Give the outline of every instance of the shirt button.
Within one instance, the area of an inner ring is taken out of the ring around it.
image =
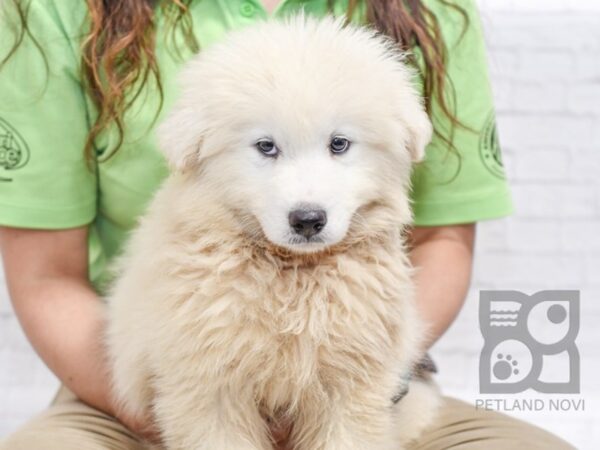
[[[240,12],[243,16],[248,17],[249,17],[253,16],[255,12],[255,8],[254,4],[248,1],[243,1],[240,7]]]

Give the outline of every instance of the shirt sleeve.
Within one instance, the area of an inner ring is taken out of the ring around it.
[[[96,214],[96,175],[87,167],[84,155],[84,144],[89,128],[85,96],[79,77],[79,59],[52,2],[48,0],[33,0],[25,3],[29,33],[25,33],[17,48],[0,69],[0,224],[14,227],[55,229],[79,226],[91,222]],[[19,20],[12,2],[0,2],[0,61],[8,55],[18,34]]]
[[[449,225],[502,217],[511,214],[513,209],[511,197],[504,171],[496,125],[494,106],[488,71],[484,39],[477,7],[474,0],[460,2],[468,17],[468,24],[465,30],[463,17],[452,8],[445,6],[444,2],[429,1],[430,7],[438,18],[448,49],[447,69],[450,81],[446,84],[446,94],[451,108],[465,128],[455,127],[452,141],[456,150],[451,150],[440,136],[435,135],[427,149],[425,160],[416,166],[412,176],[413,187],[412,198],[416,226]],[[436,130],[446,136],[452,128],[450,121],[442,112],[439,105],[433,101],[432,120]]]

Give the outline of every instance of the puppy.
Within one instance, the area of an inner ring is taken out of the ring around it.
[[[301,14],[282,21],[268,21],[233,33],[199,54],[183,71],[181,98],[159,130],[160,143],[172,171],[139,224],[117,266],[118,277],[109,294],[107,344],[114,367],[114,390],[129,415],[152,409],[167,448],[205,450],[265,450],[274,448],[267,423],[293,422],[289,445],[298,450],[397,450],[417,436],[433,416],[439,395],[429,382],[409,381],[419,356],[423,333],[414,305],[414,291],[402,231],[412,221],[408,191],[412,162],[421,160],[432,128],[397,45],[371,29],[344,25],[343,19],[314,19]]]

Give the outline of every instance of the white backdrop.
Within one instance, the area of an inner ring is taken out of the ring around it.
[[[585,399],[585,412],[523,412],[514,414],[552,430],[582,449],[600,449],[600,328],[597,324],[600,312],[600,0],[481,0],[483,23],[487,36],[490,65],[498,115],[498,122],[504,160],[516,205],[516,213],[511,218],[481,224],[479,228],[473,286],[462,314],[433,351],[441,371],[439,378],[447,393],[472,401],[483,396],[478,394],[478,374],[479,354],[483,342],[478,327],[478,295],[480,289],[518,289],[530,294],[543,289],[581,289],[581,328],[577,342],[581,356],[582,385],[580,398]],[[534,394],[522,394],[518,398],[534,398]]]
[[[466,304],[458,319],[434,350],[434,356],[440,368],[439,380],[446,393],[472,401],[478,397],[478,359],[482,341],[478,326],[478,293],[480,289],[515,289],[530,293],[545,289],[581,289],[582,323],[577,343],[581,354],[582,390],[581,398],[585,399],[585,411],[557,412],[544,411],[512,413],[552,430],[582,449],[595,450],[600,446],[600,327],[600,159],[600,0],[481,0],[483,22],[487,37],[503,154],[516,205],[516,214],[511,218],[479,224],[474,282]],[[0,436],[9,432],[48,403],[57,386],[56,380],[38,359],[25,339],[11,310],[3,281],[0,277]]]

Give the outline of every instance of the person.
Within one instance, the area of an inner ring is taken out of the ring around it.
[[[102,295],[110,281],[107,269],[168,170],[157,149],[154,128],[177,95],[176,73],[189,57],[230,31],[270,17],[282,17],[303,7],[308,14],[344,14],[352,21],[377,27],[411,52],[408,60],[420,70],[418,80],[436,131],[424,162],[414,170],[412,195],[415,223],[408,236],[412,263],[421,269],[416,274],[418,309],[431,327],[429,347],[445,332],[462,306],[470,282],[476,221],[510,215],[512,207],[496,133],[493,103],[486,64],[484,43],[475,0],[463,0],[459,6],[439,0],[282,0],[186,0],[136,0],[108,1],[6,0],[0,20],[0,241],[10,296],[21,325],[36,351],[63,384],[51,407],[0,443],[0,449],[144,449],[139,436],[157,439],[150,419],[135,421],[120,414],[110,396],[109,371],[102,346]],[[573,448],[551,434],[498,413],[482,411],[455,399],[445,398],[439,418],[412,449],[536,449]],[[280,448],[286,447],[286,430],[274,430]]]

